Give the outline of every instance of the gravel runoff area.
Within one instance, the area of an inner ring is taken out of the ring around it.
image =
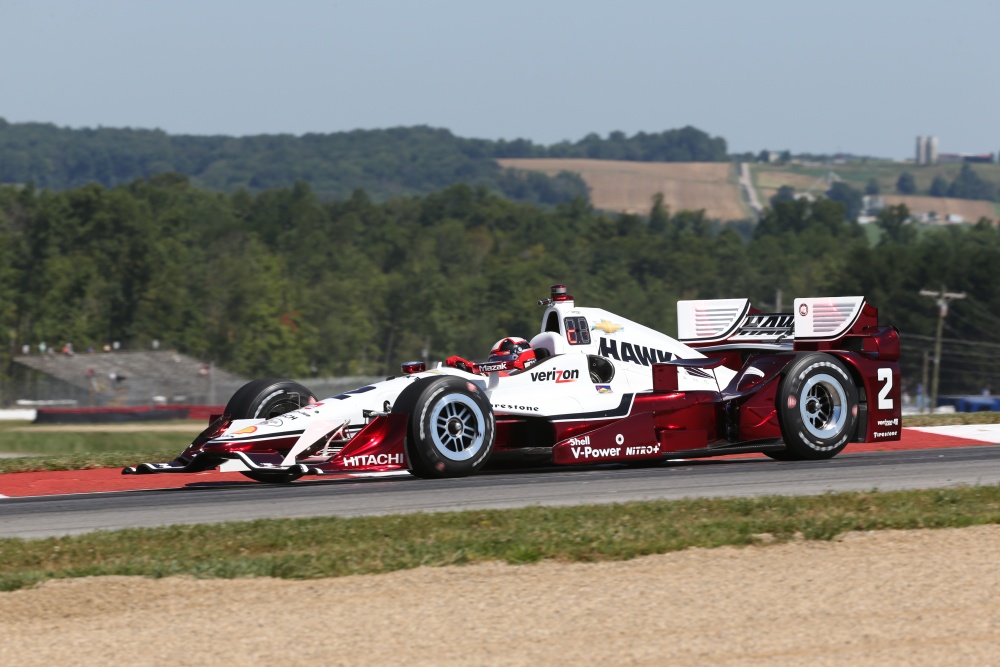
[[[0,594],[0,664],[7,665],[385,665],[739,665],[994,665],[1000,655],[1000,525],[959,529],[854,533],[832,542],[805,541],[743,548],[697,549],[618,562],[510,566],[496,563],[306,581],[153,579],[115,577],[52,581],[31,589]]]

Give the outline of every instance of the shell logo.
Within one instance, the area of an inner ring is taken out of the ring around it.
[[[233,435],[251,434],[257,431],[257,426],[248,426],[233,433]]]

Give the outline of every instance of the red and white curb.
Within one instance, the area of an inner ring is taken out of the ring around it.
[[[994,444],[1000,444],[1000,424],[975,424],[971,425],[962,425],[908,428],[903,431],[914,431],[947,437],[967,439]]]

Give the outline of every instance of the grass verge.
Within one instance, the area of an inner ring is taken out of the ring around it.
[[[904,416],[902,425],[906,427],[978,424],[991,424],[1000,423],[1000,412],[983,411],[979,412],[944,414],[921,414]]]
[[[190,433],[151,431],[116,431],[111,424],[106,431],[34,431],[27,421],[0,424],[0,452],[20,454],[24,457],[0,458],[0,473],[82,469],[127,466],[142,461],[169,461],[176,457],[187,445],[198,431],[194,426]]]
[[[774,496],[745,499],[714,499],[645,502],[563,508],[535,507],[515,510],[403,515],[381,517],[275,520],[127,530],[39,540],[2,539],[0,545],[0,590],[13,590],[53,578],[111,575],[165,576],[188,575],[205,578],[270,577],[301,579],[379,573],[422,566],[439,566],[497,560],[513,564],[531,563],[546,559],[567,562],[618,560],[688,548],[789,541],[795,539],[828,540],[849,531],[954,527],[1000,523],[1000,485],[939,490],[829,494],[811,497]]]

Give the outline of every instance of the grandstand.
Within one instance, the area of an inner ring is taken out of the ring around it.
[[[23,372],[16,383],[19,400],[55,402],[90,407],[151,405],[156,403],[223,404],[246,379],[174,351],[117,352],[69,355],[31,355],[14,357],[14,362],[35,372]]]
[[[128,407],[159,404],[224,405],[232,395],[247,379],[173,351],[116,352],[107,353],[31,355],[17,356],[13,360],[21,369],[3,393],[2,402],[11,404],[17,401],[68,407]],[[383,379],[375,376],[352,376],[328,378],[311,378],[298,380],[321,399]]]

